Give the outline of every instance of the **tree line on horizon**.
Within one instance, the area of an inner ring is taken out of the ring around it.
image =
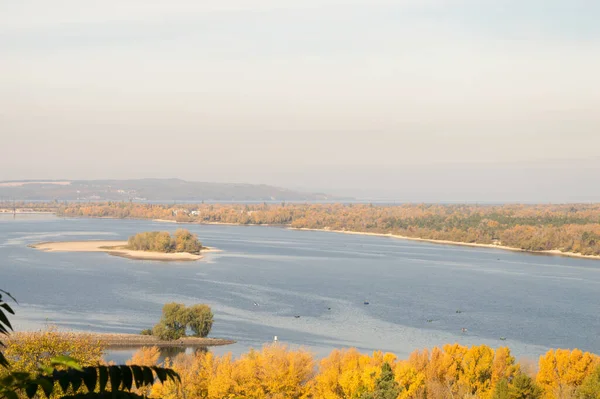
[[[259,350],[251,350],[236,359],[229,354],[220,356],[204,351],[188,354],[182,353],[161,363],[159,348],[149,347],[140,349],[127,364],[150,367],[158,366],[170,369],[177,373],[180,379],[162,383],[157,381],[151,386],[143,387],[134,392],[140,395],[157,398],[217,399],[228,398],[270,399],[288,398],[301,399],[449,399],[467,398],[490,399],[598,399],[600,395],[600,358],[596,355],[576,349],[552,349],[539,358],[537,365],[527,361],[518,362],[507,347],[494,348],[484,345],[470,347],[454,344],[414,351],[407,359],[400,359],[391,353],[375,352],[366,355],[353,348],[336,350],[320,360],[304,349],[292,350],[281,344],[270,344]],[[95,366],[106,364],[102,356],[106,348],[102,341],[94,341],[82,335],[67,334],[52,329],[33,333],[17,333],[8,341],[4,354],[17,371],[32,372],[42,365],[48,365],[50,357],[67,353],[76,358],[82,365]],[[0,368],[0,379],[8,372]]]
[[[532,251],[556,250],[587,255],[600,255],[600,204],[526,205],[458,205],[410,204],[394,206],[378,206],[367,204],[265,204],[255,205],[233,204],[194,204],[172,205],[108,202],[87,204],[75,203],[59,205],[57,212],[58,216],[81,217],[105,217],[173,220],[178,222],[199,223],[220,223],[268,225],[280,225],[299,228],[392,234],[415,238],[452,241],[466,243],[494,244]]]

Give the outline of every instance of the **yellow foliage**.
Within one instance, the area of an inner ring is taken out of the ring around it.
[[[233,361],[231,355],[216,357],[210,353],[200,353],[193,356],[179,355],[173,361],[166,364],[180,374],[182,381],[181,385],[170,382],[155,385],[152,391],[152,396],[168,399],[181,397],[196,398],[232,399],[241,397],[250,399],[269,398],[307,398],[311,390],[309,383],[314,375],[315,365],[312,355],[303,350],[291,351],[281,345],[270,345],[265,347],[260,351],[252,351]]]
[[[490,399],[498,382],[504,379],[510,380],[527,368],[517,363],[507,347],[501,347],[496,350],[484,345],[468,347],[450,343],[441,348],[413,352],[407,360],[397,360],[393,354],[376,352],[370,355],[361,353],[355,349],[333,350],[329,356],[321,360],[316,371],[312,356],[304,351],[291,351],[280,345],[266,346],[261,350],[249,352],[238,359],[232,359],[231,355],[219,357],[209,353],[200,353],[193,356],[180,355],[164,365],[174,368],[181,376],[182,383],[155,384],[151,396],[169,399],[184,398],[223,399],[285,399],[359,399],[364,394],[372,394],[384,363],[390,363],[401,391],[397,399],[446,399],[469,398]],[[543,388],[544,399],[563,399],[572,396],[575,390],[592,371],[599,361],[597,356],[577,350],[552,350],[541,358],[537,382]],[[150,356],[139,356],[140,361]]]
[[[492,380],[491,382],[493,386],[500,380],[504,378],[510,379],[520,371],[520,366],[517,364],[515,364],[515,358],[511,354],[509,348],[505,347],[501,347],[496,349],[494,358],[492,366]]]
[[[582,383],[585,378],[590,374],[599,363],[599,359],[596,355],[576,349],[572,350],[565,349],[549,350],[545,355],[540,357],[539,366],[539,371],[536,378],[537,382],[544,390],[544,398],[550,399],[559,398],[568,392],[571,392]]]
[[[421,397],[425,394],[426,384],[426,377],[424,369],[420,370],[411,364],[413,362],[409,361],[402,361],[397,364],[396,369],[396,379],[399,383],[402,391],[399,397],[400,399],[404,399]]]
[[[38,332],[22,332],[11,334],[7,344],[4,354],[11,364],[12,371],[23,371],[33,373],[37,371],[39,365],[46,367],[50,365],[50,359],[57,356],[64,355],[74,358],[83,366],[93,366],[102,363],[105,345],[102,341],[95,340],[84,334],[58,332],[56,328],[52,327]]]
[[[314,396],[320,398],[326,399],[343,398],[352,398],[360,396],[362,393],[372,391],[375,387],[375,383],[380,374],[383,363],[387,362],[392,365],[396,357],[391,354],[384,354],[381,352],[376,352],[371,356],[361,354],[355,349],[347,350],[334,350],[329,357],[322,360],[320,364],[319,371],[314,383]]]
[[[134,353],[133,357],[126,363],[127,365],[150,366],[154,366],[158,365],[158,361],[160,357],[160,349],[155,346],[151,347],[143,347]]]

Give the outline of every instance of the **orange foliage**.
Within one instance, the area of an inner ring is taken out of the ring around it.
[[[544,205],[506,205],[496,206],[407,204],[396,206],[373,206],[365,204],[317,204],[253,205],[231,204],[223,205],[203,204],[167,205],[112,202],[114,203],[82,204],[74,203],[58,208],[58,215],[70,216],[106,217],[173,220],[182,222],[285,225],[297,228],[303,228],[393,234],[409,237],[471,243],[494,244],[535,251],[554,250],[600,256],[600,204]]]

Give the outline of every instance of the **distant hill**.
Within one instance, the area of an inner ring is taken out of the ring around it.
[[[314,201],[331,199],[326,194],[300,192],[283,188],[265,185],[193,182],[176,179],[135,179],[131,180],[44,180],[0,181],[0,199],[31,200],[89,200],[93,201],[112,200],[130,200],[167,201],[171,200],[192,201],[214,200],[227,201],[271,201],[275,200],[302,201]]]

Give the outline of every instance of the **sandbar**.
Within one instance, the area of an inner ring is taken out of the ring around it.
[[[385,237],[389,237],[397,239],[449,245],[488,248],[498,249],[508,251],[521,252],[535,254],[560,256],[590,259],[600,260],[600,256],[596,255],[587,255],[571,252],[564,252],[556,249],[539,251],[523,249],[495,244],[470,243],[445,240],[428,239],[398,235],[386,233],[359,232],[343,230],[321,229],[299,228],[289,228],[295,230],[313,231],[328,232],[345,234],[360,235]]]
[[[203,258],[203,254],[194,254],[185,252],[167,253],[147,251],[132,250],[126,249],[127,241],[109,241],[103,240],[101,241],[92,240],[88,241],[50,242],[44,242],[31,245],[29,247],[48,252],[104,252],[113,255],[123,257],[130,259],[168,261],[195,261]],[[211,248],[204,248],[201,253],[212,252],[218,251]]]

